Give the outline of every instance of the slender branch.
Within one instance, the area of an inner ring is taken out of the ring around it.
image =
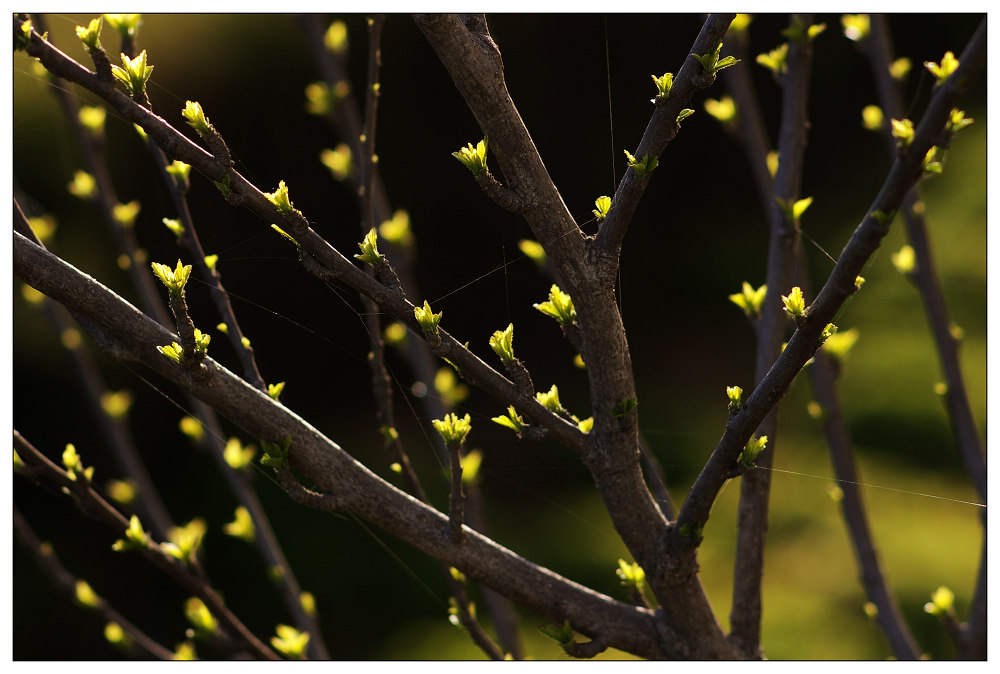
[[[680,530],[699,530],[708,519],[711,506],[750,435],[774,404],[782,397],[796,375],[819,346],[821,333],[843,304],[857,290],[856,279],[865,263],[879,246],[891,223],[889,216],[898,209],[905,194],[921,175],[923,158],[943,129],[951,109],[955,106],[985,64],[985,24],[981,24],[961,57],[961,64],[953,75],[939,87],[933,96],[909,148],[900,153],[866,215],[843,250],[829,278],[807,311],[806,316],[771,369],[749,397],[744,408],[729,419],[725,433],[694,484],[681,510],[672,541],[677,548],[694,550],[697,539],[682,535]]]
[[[896,658],[903,660],[919,659],[921,652],[901,613],[882,571],[878,553],[869,528],[859,485],[861,481],[855,465],[846,426],[834,384],[836,376],[833,362],[823,353],[818,351],[809,371],[815,396],[823,411],[823,429],[826,436],[838,484],[844,493],[841,502],[845,522],[849,530],[860,570],[861,580],[868,598],[878,609],[877,619],[885,634]]]
[[[687,652],[688,645],[668,636],[652,612],[615,601],[533,564],[474,531],[467,529],[465,543],[453,545],[445,535],[447,517],[383,481],[283,405],[253,388],[209,358],[205,358],[212,375],[205,381],[196,381],[186,376],[183,369],[157,353],[154,346],[174,337],[167,330],[147,318],[107,288],[15,233],[14,238],[15,273],[34,287],[80,313],[104,336],[100,343],[117,359],[136,360],[188,391],[244,429],[249,435],[275,442],[290,438],[290,459],[294,467],[326,492],[337,495],[351,511],[422,551],[453,566],[535,612],[560,624],[566,619],[581,633],[591,635],[606,634],[609,645],[649,658],[678,657]]]
[[[915,253],[915,270],[910,276],[920,291],[937,349],[947,389],[944,398],[957,446],[981,501],[987,503],[987,476],[984,448],[970,406],[959,357],[959,341],[954,335],[940,282],[932,256],[926,220],[917,205],[920,198],[918,189],[909,192],[904,199],[902,211],[907,238]],[[872,31],[867,50],[878,85],[879,101],[886,117],[901,118],[903,113],[901,97],[897,83],[889,76],[889,66],[892,62],[892,50],[886,16],[874,14],[871,18]],[[887,130],[885,136],[888,143],[894,142]]]
[[[61,468],[52,462],[14,430],[13,435],[14,447],[25,465],[24,475],[40,484],[54,485],[57,491],[64,490],[76,497],[75,502],[82,512],[99,520],[120,534],[124,533],[129,527],[129,521],[95,491],[89,482],[80,475],[74,480]],[[257,657],[274,660],[280,659],[275,653],[256,638],[250,630],[230,611],[221,598],[200,575],[161,549],[159,545],[147,539],[146,544],[138,550],[143,557],[189,592],[199,597],[226,629],[238,636]]]
[[[715,75],[706,76],[703,67],[692,55],[700,55],[713,51],[726,32],[736,14],[713,14],[707,18],[688,55],[673,81],[669,96],[663,105],[657,105],[634,155],[640,159],[648,155],[658,158],[681,129],[677,117],[697,91],[708,88],[715,81]],[[612,276],[617,269],[619,252],[628,226],[650,179],[650,173],[638,178],[634,170],[630,169],[624,174],[614,196],[611,208],[598,233],[594,245],[596,253],[605,264],[611,265]]]
[[[779,353],[789,324],[780,299],[781,291],[791,289],[798,245],[797,223],[777,199],[793,204],[800,195],[808,122],[809,79],[812,60],[812,40],[806,37],[801,40],[789,40],[788,69],[782,78],[782,107],[778,146],[779,162],[769,209],[770,231],[766,284],[769,289],[757,327],[757,345],[755,379],[759,383]],[[735,561],[730,639],[746,653],[759,654],[762,604],[761,590],[771,477],[770,470],[746,472],[741,481],[738,535]],[[768,437],[767,451],[758,457],[757,466],[769,468],[776,450],[778,408],[775,404],[756,431],[757,437]],[[812,25],[812,15],[798,17],[804,26]]]
[[[78,598],[78,579],[68,572],[50,546],[39,539],[21,513],[15,505],[13,519],[15,535],[32,554],[39,566],[47,572],[59,589],[74,599]],[[141,652],[161,660],[173,660],[175,656],[173,652],[158,643],[146,634],[137,626],[121,614],[104,597],[96,596],[93,604],[87,604],[86,608],[91,609],[99,613],[105,621],[119,625],[129,637],[129,650],[132,657]]]

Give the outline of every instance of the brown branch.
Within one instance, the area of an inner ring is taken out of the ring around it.
[[[809,77],[812,60],[812,39],[805,37],[801,40],[789,40],[788,69],[782,78],[782,106],[778,145],[779,161],[772,198],[769,205],[770,233],[766,281],[769,290],[757,326],[757,342],[755,380],[760,381],[778,356],[787,331],[788,321],[779,295],[791,289],[798,245],[797,224],[776,200],[794,203],[800,195],[808,122]],[[763,575],[765,542],[768,523],[771,474],[769,470],[748,471],[741,480],[736,557],[734,566],[730,640],[747,654],[759,655],[762,605],[761,586]],[[767,450],[757,458],[757,465],[767,469],[771,466],[777,443],[778,406],[774,405],[754,434],[768,438]],[[811,14],[797,18],[806,26],[813,24]]]
[[[467,529],[465,543],[453,545],[446,536],[447,517],[382,480],[289,410],[207,357],[205,363],[211,374],[204,382],[187,377],[184,370],[155,351],[155,345],[174,337],[167,330],[147,318],[107,288],[15,233],[14,238],[15,273],[35,288],[79,312],[103,335],[102,344],[117,359],[140,361],[165,378],[181,386],[255,437],[274,442],[289,438],[291,464],[326,493],[336,494],[352,512],[422,551],[463,571],[471,578],[493,588],[532,611],[561,624],[568,619],[576,630],[588,635],[607,634],[610,645],[649,658],[678,657],[687,652],[688,645],[662,635],[668,634],[652,612],[615,601],[533,564],[474,531]]]
[[[25,464],[24,475],[36,483],[54,486],[57,492],[63,490],[72,495],[77,506],[83,513],[100,521],[121,535],[129,528],[129,521],[100,495],[82,475],[72,478],[61,468],[51,461],[14,430],[13,434],[14,448]],[[246,647],[259,658],[276,660],[280,658],[266,646],[230,611],[221,598],[200,574],[164,551],[147,537],[146,544],[137,550],[141,556],[189,592],[199,597],[225,628],[244,642]]]
[[[856,280],[864,265],[880,244],[891,223],[890,217],[901,205],[904,195],[920,177],[924,156],[941,132],[950,113],[985,64],[985,24],[981,24],[961,57],[961,64],[954,74],[937,89],[917,129],[910,147],[899,155],[866,215],[843,250],[827,282],[807,310],[806,316],[769,372],[751,394],[742,410],[730,418],[724,435],[694,484],[680,513],[671,543],[679,549],[695,549],[697,539],[681,534],[700,530],[708,520],[711,506],[750,435],[784,393],[802,367],[819,346],[821,333],[847,299],[857,290]]]
[[[41,541],[15,505],[13,517],[15,535],[32,554],[40,567],[46,571],[58,588],[70,597],[77,598],[77,579],[66,570],[50,545]],[[95,603],[85,607],[99,613],[105,621],[118,624],[130,638],[129,648],[130,656],[134,657],[141,653],[162,660],[173,660],[175,654],[155,641],[119,612],[103,597],[98,596]]]

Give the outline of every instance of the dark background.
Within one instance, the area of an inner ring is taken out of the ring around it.
[[[767,222],[739,147],[703,109],[703,94],[690,106],[697,110],[665,153],[629,230],[622,256],[621,305],[636,369],[641,424],[680,498],[720,435],[725,421],[724,386],[752,384],[754,343],[745,319],[726,299],[745,280],[760,285],[766,266]],[[529,365],[537,389],[557,383],[565,406],[587,417],[586,379],[552,321],[530,308],[545,298],[550,282],[516,247],[530,232],[523,221],[490,203],[449,153],[483,136],[441,65],[408,16],[392,15],[384,26],[377,152],[392,207],[408,209],[419,250],[417,269],[422,295],[444,316],[444,326],[489,362],[488,335],[514,321],[516,354]],[[338,142],[322,119],[304,113],[302,89],[318,76],[296,22],[288,16],[147,15],[137,41],[155,68],[148,90],[155,111],[193,138],[180,113],[186,99],[199,101],[234,153],[238,170],[266,192],[285,179],[293,202],[340,251],[352,254],[360,237],[355,197],[318,162],[319,151]],[[703,20],[697,15],[500,15],[489,16],[490,29],[503,54],[508,89],[568,207],[581,223],[589,220],[595,197],[612,193],[626,166],[621,149],[635,150],[652,110],[652,75],[678,71]],[[255,215],[227,206],[210,183],[193,175],[190,202],[206,252],[220,254],[219,269],[267,382],[287,381],[282,401],[383,477],[391,474],[375,428],[358,299],[317,282],[299,267],[292,249]],[[297,508],[261,473],[258,489],[303,586],[318,595],[329,647],[341,658],[421,657],[390,636],[424,618],[443,625],[447,597],[434,563],[352,522]],[[590,482],[585,470],[568,451],[551,443],[518,443],[488,420],[503,407],[475,391],[461,407],[473,415],[474,444],[487,455],[482,486],[499,542],[601,592],[618,593],[611,567],[622,551],[600,510],[568,505]],[[889,164],[882,140],[860,127],[860,109],[876,100],[865,59],[840,32],[839,16],[829,15],[816,47],[803,193],[815,200],[802,225],[818,245],[806,247],[817,288],[832,265],[818,247],[835,256],[875,195]],[[134,302],[96,210],[66,193],[65,186],[81,163],[48,86],[20,53],[14,60],[13,178],[33,214],[53,213],[61,224],[52,249]],[[15,501],[43,537],[52,539],[65,564],[131,616],[148,616],[141,623],[168,647],[181,640],[184,622],[176,589],[134,559],[106,552],[116,536],[78,516],[64,501],[15,479]],[[72,441],[102,482],[115,475],[54,336],[14,292],[14,427],[54,458]],[[137,399],[130,420],[144,454],[177,522],[203,515],[214,527],[232,519],[233,504],[212,467],[177,431],[177,392],[160,380],[149,385],[101,356],[110,389],[128,388]],[[14,546],[14,656],[19,659],[112,658],[116,653],[99,638],[101,626],[54,592],[32,561]],[[118,195],[143,203],[136,227],[150,259],[173,264],[179,253],[160,219],[174,215],[132,127],[108,115],[107,146]],[[940,475],[961,476],[944,415],[897,417],[869,408],[851,426],[856,440],[889,456],[917,458]],[[264,581],[263,565],[240,543],[215,532],[206,542],[206,563],[235,611],[262,636],[287,617]],[[892,16],[897,53],[914,61],[907,96],[917,118],[930,90],[920,63],[963,48],[981,15]],[[393,360],[400,431],[437,507],[447,507],[447,483],[426,436],[433,430],[401,401],[411,381],[402,364]],[[985,289],[973,279],[951,286],[958,322],[972,335],[985,336]],[[88,62],[71,30],[91,17],[46,16],[52,40],[75,59]],[[750,26],[753,54],[778,46],[786,17],[760,14]],[[754,77],[774,139],[781,91],[764,68],[747,61]],[[365,17],[348,15],[356,93],[364,89]],[[612,557],[593,561],[580,548],[579,526],[597,528]],[[192,315],[202,328],[218,323],[201,288],[188,286]],[[985,127],[985,76],[964,107]],[[234,368],[230,347],[216,334],[209,354]],[[118,41],[106,25],[102,43],[115,54]],[[726,71],[706,96],[722,96]],[[925,638],[949,652],[931,625]],[[985,268],[984,248],[969,254]]]

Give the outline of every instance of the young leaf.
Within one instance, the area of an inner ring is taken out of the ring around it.
[[[361,254],[355,254],[355,258],[374,266],[378,265],[385,260],[385,256],[379,253],[377,246],[377,230],[373,227],[358,245],[362,252]]]
[[[937,80],[938,85],[942,84],[958,68],[959,64],[958,60],[951,51],[947,51],[942,58],[940,64],[928,61],[924,62],[925,67]]]
[[[450,446],[460,446],[464,441],[471,429],[471,417],[468,413],[461,420],[455,413],[450,413],[445,415],[443,419],[439,420],[432,420],[432,424],[445,441]]]
[[[495,331],[489,341],[489,344],[496,354],[505,362],[510,362],[514,360],[512,345],[513,333],[513,325],[511,322],[505,330],[501,331]]]
[[[592,211],[595,216],[599,221],[605,219],[611,206],[612,200],[609,196],[602,196],[595,200],[595,205],[597,208]]]
[[[484,137],[474,148],[470,142],[458,151],[451,154],[457,159],[476,176],[483,174],[487,171],[486,161],[488,146],[488,137]]]
[[[493,417],[491,420],[499,425],[504,426],[513,430],[519,435],[527,425],[521,416],[516,411],[512,405],[508,407],[508,416],[503,416]]]
[[[560,289],[557,285],[553,284],[550,289],[549,297],[548,301],[538,304],[533,304],[534,308],[543,313],[550,316],[562,325],[569,325],[576,319],[576,312],[571,297]]]
[[[741,464],[748,468],[753,468],[755,459],[765,448],[768,440],[767,435],[759,438],[753,435],[747,443],[741,453],[739,459]]]
[[[652,75],[651,76],[657,89],[657,95],[650,102],[656,104],[667,100],[668,97],[673,84],[673,74],[668,72],[659,77]]]
[[[438,325],[444,312],[440,312],[436,314],[432,313],[431,308],[425,299],[423,306],[414,308],[415,317],[422,329],[425,335],[429,335],[436,334],[438,330]]]
[[[785,311],[793,318],[798,320],[805,316],[805,304],[803,295],[800,287],[795,285],[787,296],[782,296],[782,300],[784,304]]]

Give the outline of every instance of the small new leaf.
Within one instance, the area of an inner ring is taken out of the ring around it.
[[[783,44],[765,54],[766,53],[759,54],[756,58],[756,62],[772,71],[775,77],[782,75],[787,72],[787,64],[788,42]]]
[[[786,217],[788,221],[797,224],[802,215],[809,207],[813,201],[812,197],[801,199],[793,202],[791,199],[784,199],[776,196],[776,200]]]
[[[565,411],[560,402],[558,389],[556,385],[553,385],[548,392],[536,392],[535,397],[542,405],[551,411],[556,413],[560,413]]]
[[[288,195],[288,190],[284,180],[281,180],[276,191],[272,193],[264,193],[268,199],[277,209],[279,213],[287,214],[293,213],[294,209]]]
[[[90,51],[100,50],[102,48],[100,44],[100,35],[103,24],[103,17],[98,17],[90,21],[87,27],[80,26],[76,26],[75,31],[78,37]]]
[[[230,467],[235,470],[240,470],[250,465],[256,453],[255,447],[249,445],[245,447],[237,437],[233,437],[228,440],[223,452],[223,458]]]
[[[254,524],[249,512],[245,507],[240,506],[235,509],[234,521],[228,523],[223,526],[223,530],[227,535],[244,540],[249,543],[253,543],[256,535]]]
[[[905,275],[911,274],[915,271],[916,267],[915,251],[909,244],[905,244],[898,252],[892,254],[891,259],[897,271]]]
[[[211,126],[201,106],[198,102],[188,100],[182,113],[188,124],[200,135],[204,135],[210,131]]]
[[[859,337],[859,333],[856,327],[851,329],[829,335],[822,345],[822,348],[826,354],[837,361],[841,362],[845,361],[851,349],[857,341]]]
[[[940,616],[954,614],[954,594],[947,586],[940,586],[931,596],[931,602],[925,604],[924,609],[927,613]]]
[[[882,110],[879,106],[873,105],[869,105],[862,109],[862,120],[864,128],[873,131],[880,130],[884,125],[885,118]]]
[[[676,119],[676,122],[679,124],[685,119],[695,113],[695,109],[686,108],[681,110]]]
[[[440,420],[432,420],[432,424],[445,441],[450,446],[461,446],[471,429],[471,417],[468,413],[461,420],[455,413],[450,413]]]
[[[385,260],[385,256],[379,253],[377,246],[377,230],[373,227],[358,245],[361,250],[361,254],[355,254],[355,258],[367,263],[372,266],[376,266]]]
[[[722,69],[736,64],[740,61],[732,56],[723,57],[720,61],[719,57],[723,46],[721,40],[713,50],[703,55],[691,54],[701,63],[705,75],[712,76]]]
[[[343,181],[349,178],[353,172],[353,158],[350,146],[345,143],[340,143],[333,149],[324,149],[320,154],[320,160],[331,172],[334,178],[338,181]]]
[[[764,284],[755,290],[748,282],[744,281],[742,287],[742,292],[729,295],[729,299],[735,304],[740,307],[749,318],[755,318],[761,316],[761,310],[767,291],[767,285]]]
[[[753,468],[755,459],[765,448],[768,440],[767,435],[759,438],[753,435],[747,443],[741,453],[739,459],[740,463],[747,468]]]
[[[844,36],[853,41],[860,42],[866,40],[870,33],[870,18],[868,14],[844,14],[841,18]]]
[[[623,150],[626,156],[629,167],[633,169],[637,178],[641,178],[650,173],[658,166],[658,158],[649,154],[644,155],[642,159],[638,160],[630,153],[626,150]]]
[[[291,438],[287,436],[277,443],[262,440],[261,444],[264,454],[261,459],[261,464],[271,467],[277,472],[288,468],[288,454]]]
[[[595,216],[599,221],[605,219],[611,206],[612,200],[609,196],[600,196],[595,201],[595,205],[597,208],[592,211]]]
[[[414,314],[416,319],[420,325],[423,332],[427,335],[437,334],[439,325],[443,312],[433,313],[427,301],[425,300],[423,306],[414,308]]]
[[[501,331],[495,331],[489,341],[489,344],[496,354],[505,362],[510,362],[514,360],[514,356],[512,347],[513,331],[513,325],[511,322],[505,330]]]
[[[940,85],[951,76],[959,66],[959,61],[951,51],[947,51],[942,58],[940,64],[928,61],[924,62],[925,67],[937,80],[937,84]]]
[[[487,159],[488,141],[488,136],[482,139],[475,147],[470,143],[451,155],[457,159],[476,176],[486,173],[487,167],[486,163]]]
[[[974,119],[965,117],[965,113],[961,109],[953,108],[950,113],[948,122],[946,124],[946,132],[951,135],[957,134],[957,132],[974,123]]]
[[[178,343],[174,342],[170,345],[156,347],[159,352],[176,363],[181,364],[183,363],[183,348]]]
[[[183,562],[194,562],[207,529],[205,520],[201,518],[196,518],[182,526],[172,527],[167,534],[170,545],[162,543],[160,547]]]
[[[533,307],[539,311],[554,318],[561,325],[568,325],[574,322],[576,315],[575,308],[571,297],[560,289],[557,285],[553,284],[550,289],[548,301],[537,304],[533,304]]]
[[[141,549],[147,547],[149,539],[141,524],[140,520],[136,515],[132,515],[125,533],[125,539],[119,539],[113,544],[112,549],[119,552],[137,549]]]
[[[732,387],[727,387],[726,390],[727,396],[729,400],[729,410],[733,412],[737,411],[742,405],[742,388],[738,386],[734,386]]]
[[[502,426],[512,429],[515,433],[520,434],[527,425],[521,416],[516,411],[512,405],[508,407],[508,416],[498,416],[491,419],[494,422]]]
[[[184,288],[190,276],[192,268],[192,265],[183,265],[179,259],[175,270],[171,270],[169,266],[155,262],[151,263],[152,270],[154,274],[168,289],[171,293],[179,296],[183,295]]]
[[[721,123],[728,124],[732,122],[736,119],[737,111],[737,107],[732,97],[727,95],[719,99],[706,99],[704,103],[704,108],[707,113]]]
[[[154,67],[147,64],[147,53],[144,49],[138,56],[133,59],[122,53],[121,58],[124,67],[112,65],[112,72],[115,77],[124,84],[133,97],[141,95],[145,92],[145,87]]]
[[[189,637],[207,638],[216,634],[218,627],[216,620],[208,608],[200,598],[196,597],[190,597],[185,603],[184,610],[185,616],[193,628]]]
[[[785,310],[791,317],[797,321],[805,316],[805,304],[803,295],[800,287],[795,285],[787,296],[782,296],[782,300],[784,305]]]
[[[649,101],[656,104],[666,101],[669,96],[673,81],[673,74],[668,72],[659,77],[652,75],[651,76],[657,89],[657,94],[654,99]]]
[[[179,219],[162,218],[162,223],[179,239],[183,236],[185,229]]]
[[[910,146],[915,133],[913,122],[908,119],[896,120],[898,119],[890,119],[892,134],[897,140],[897,146],[901,148]]]

